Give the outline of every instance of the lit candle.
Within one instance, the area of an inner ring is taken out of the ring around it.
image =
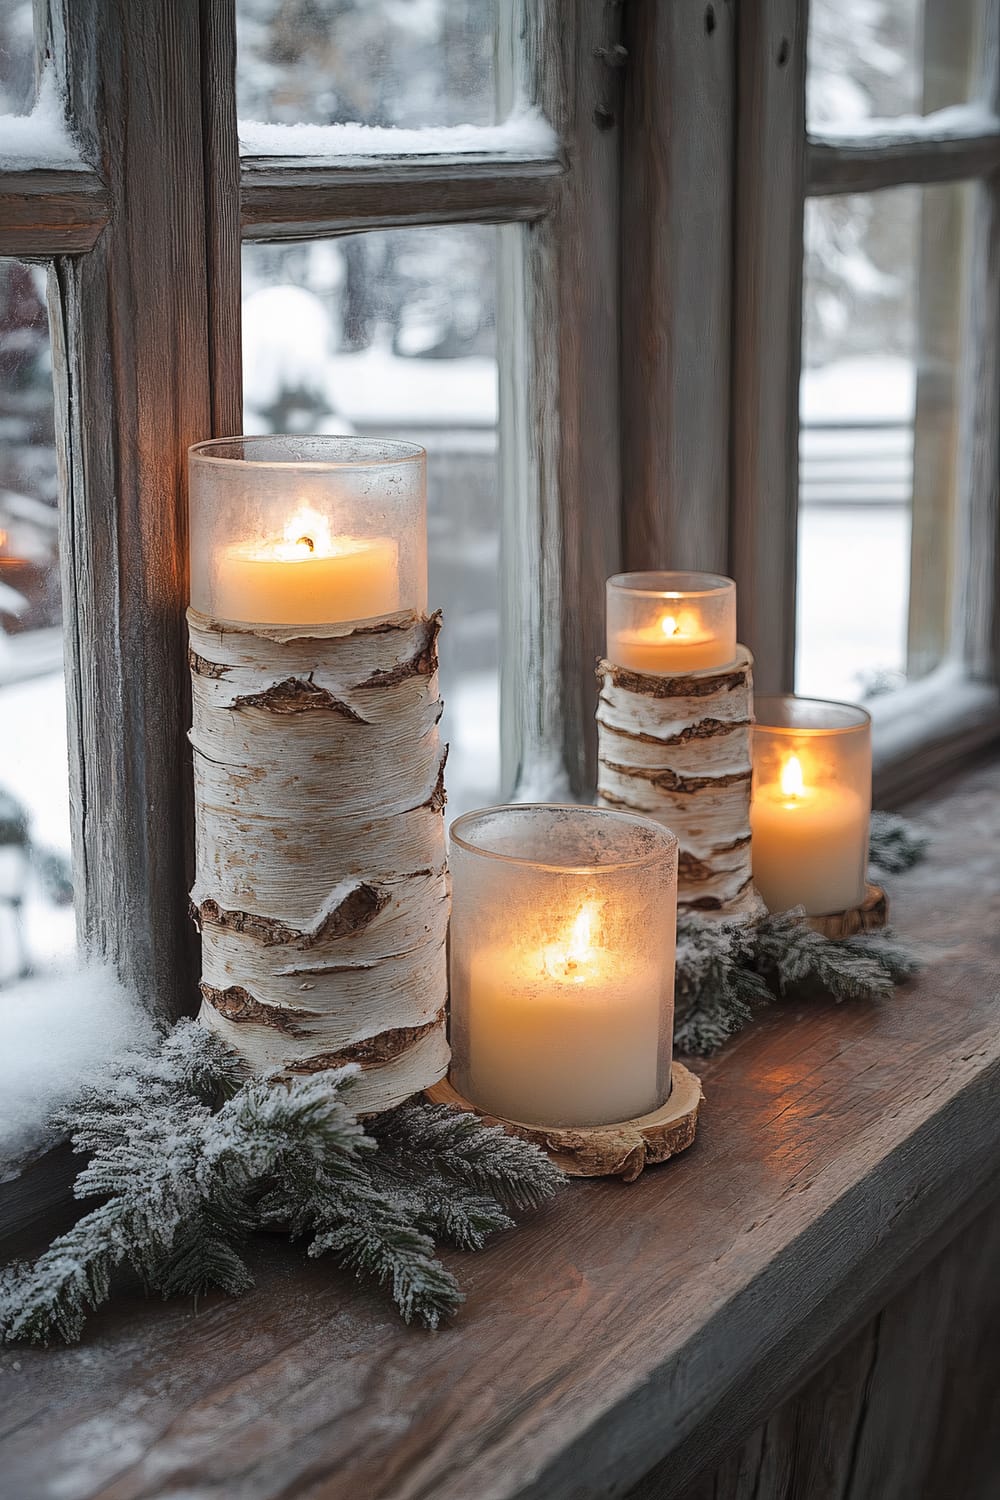
[[[753,879],[759,894],[772,912],[803,906],[808,915],[825,915],[850,909],[864,900],[870,808],[870,721],[865,711],[845,705],[789,698],[757,700],[758,722],[754,730],[754,768],[751,813]]]
[[[731,580],[708,574],[668,572],[617,574],[607,584],[607,657],[614,664],[652,675],[678,675],[728,664],[736,658],[735,586]]]
[[[276,624],[326,624],[374,618],[395,612],[399,607],[398,546],[391,538],[364,538],[334,535],[328,518],[305,505],[291,517],[277,541],[237,543],[221,549],[217,562],[215,609],[221,619]]]
[[[417,445],[381,439],[326,436],[261,435],[216,439],[195,445],[190,451],[191,498],[189,535],[192,609],[209,620],[254,626],[344,626],[427,609],[426,453]]]
[[[472,956],[468,996],[468,1089],[479,1107],[502,1117],[529,1122],[560,1124],[613,1123],[643,1115],[658,1107],[660,1004],[660,977],[653,963],[634,962],[601,946],[598,904],[588,900],[547,945],[480,948]]]
[[[455,1086],[480,1110],[527,1124],[574,1126],[610,1124],[642,1116],[662,1106],[669,1092],[676,888],[676,842],[671,834],[646,820],[595,809],[524,805],[469,814],[452,825],[452,1038]]]

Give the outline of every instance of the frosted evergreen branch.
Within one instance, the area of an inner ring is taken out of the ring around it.
[[[443,1104],[412,1102],[371,1122],[370,1128],[381,1149],[409,1171],[419,1174],[431,1170],[443,1179],[452,1178],[517,1210],[536,1209],[562,1185],[565,1177],[538,1146],[507,1133],[501,1126],[486,1126],[478,1117]]]
[[[481,1249],[490,1235],[513,1225],[508,1208],[534,1206],[553,1193],[563,1176],[536,1148],[443,1107],[410,1105],[377,1121],[370,1135],[349,1106],[355,1066],[308,1075],[285,1084],[261,1077],[242,1081],[237,1061],[217,1039],[186,1021],[150,1050],[125,1054],[100,1087],[87,1088],[68,1117],[75,1149],[90,1156],[75,1181],[76,1197],[103,1200],[33,1263],[0,1271],[0,1340],[79,1340],[89,1312],[109,1298],[114,1270],[128,1263],[152,1290],[166,1297],[218,1287],[235,1295],[253,1284],[241,1252],[250,1233],[269,1227],[307,1238],[309,1255],[329,1254],[359,1278],[387,1289],[404,1319],[433,1328],[458,1308],[462,1296],[454,1276],[435,1256],[435,1238],[465,1249]]]
[[[869,863],[880,872],[890,874],[902,873],[916,865],[923,859],[930,842],[930,837],[924,830],[898,814],[884,811],[874,811],[871,815],[869,843]]]
[[[782,1000],[829,995],[838,1001],[881,1000],[918,971],[920,963],[912,949],[887,930],[833,941],[812,930],[801,911],[717,919],[687,916],[678,921],[674,1043],[680,1050],[702,1055],[711,1054],[748,1022],[757,1008]],[[895,814],[875,813],[872,818],[871,860],[882,869],[897,872],[911,867],[922,858],[929,841],[922,831]]]

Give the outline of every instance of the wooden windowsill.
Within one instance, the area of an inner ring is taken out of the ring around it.
[[[259,1250],[259,1287],[240,1301],[211,1297],[198,1308],[125,1299],[94,1319],[81,1348],[4,1352],[0,1463],[7,1493],[74,1500],[167,1496],[323,1497],[327,1500],[574,1500],[620,1493],[669,1454],[671,1495],[801,1381],[804,1374],[1000,1190],[998,971],[1000,964],[1000,764],[975,770],[912,810],[935,834],[930,859],[891,886],[897,928],[920,939],[928,964],[921,978],[884,1006],[798,1006],[772,1012],[700,1067],[707,1098],[698,1140],[689,1153],[626,1187],[614,1182],[576,1184],[552,1206],[481,1256],[452,1256],[469,1298],[457,1322],[436,1335],[406,1330],[386,1308],[331,1269],[273,1242]]]

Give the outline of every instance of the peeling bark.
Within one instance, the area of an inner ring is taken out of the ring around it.
[[[247,1022],[272,1027],[291,1036],[301,1034],[295,1022],[310,1015],[308,1011],[262,1004],[241,986],[230,986],[225,989],[219,989],[202,981],[200,988],[204,1000],[227,1019],[239,1023]]]
[[[599,729],[598,803],[654,818],[677,835],[679,847],[678,905],[682,909],[724,914],[739,910],[752,901],[749,812],[751,775],[750,742],[752,722],[752,657],[740,646],[735,664],[676,677],[660,677],[638,673],[603,660],[598,665],[600,696],[597,716]]]
[[[337,1052],[319,1054],[296,1062],[288,1071],[297,1074],[306,1074],[354,1063],[366,1070],[393,1060],[408,1051],[416,1041],[444,1024],[446,1014],[443,1010],[433,1020],[420,1027],[397,1028],[365,1039]]]
[[[291,677],[260,692],[237,697],[231,705],[232,709],[258,708],[276,714],[291,714],[315,711],[332,711],[341,714],[353,723],[366,723],[364,719],[347,704],[337,699],[327,690],[307,680]]]
[[[203,1023],[224,1036],[254,1071],[284,1074],[360,1060],[365,1070],[361,1107],[372,1114],[388,1109],[443,1075],[449,1059],[444,1026],[448,889],[444,842],[444,758],[436,727],[440,716],[436,651],[439,617],[404,615],[353,630],[321,627],[307,637],[288,629],[233,628],[190,613],[196,809],[196,879],[191,906],[203,938]]]

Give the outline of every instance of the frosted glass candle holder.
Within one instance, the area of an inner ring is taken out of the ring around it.
[[[467,814],[452,826],[450,844],[453,893],[451,936],[451,1031],[454,1086],[476,1109],[527,1125],[584,1127],[629,1121],[660,1108],[670,1095],[678,847],[672,833],[645,819],[587,807],[527,804],[499,807]]]
[[[427,601],[425,450],[403,441],[334,436],[244,436],[204,442],[190,448],[191,607],[213,620],[274,626],[331,624],[369,620],[407,611],[423,612]]]
[[[733,580],[717,575],[693,572],[664,571],[618,574],[607,581],[607,658],[611,663],[645,673],[671,676],[730,664],[736,657],[736,589]]]
[[[771,912],[802,906],[810,917],[844,912],[861,904],[865,895],[871,797],[871,722],[868,713],[853,705],[787,696],[757,698],[755,708],[751,813],[753,879],[757,890]]]

